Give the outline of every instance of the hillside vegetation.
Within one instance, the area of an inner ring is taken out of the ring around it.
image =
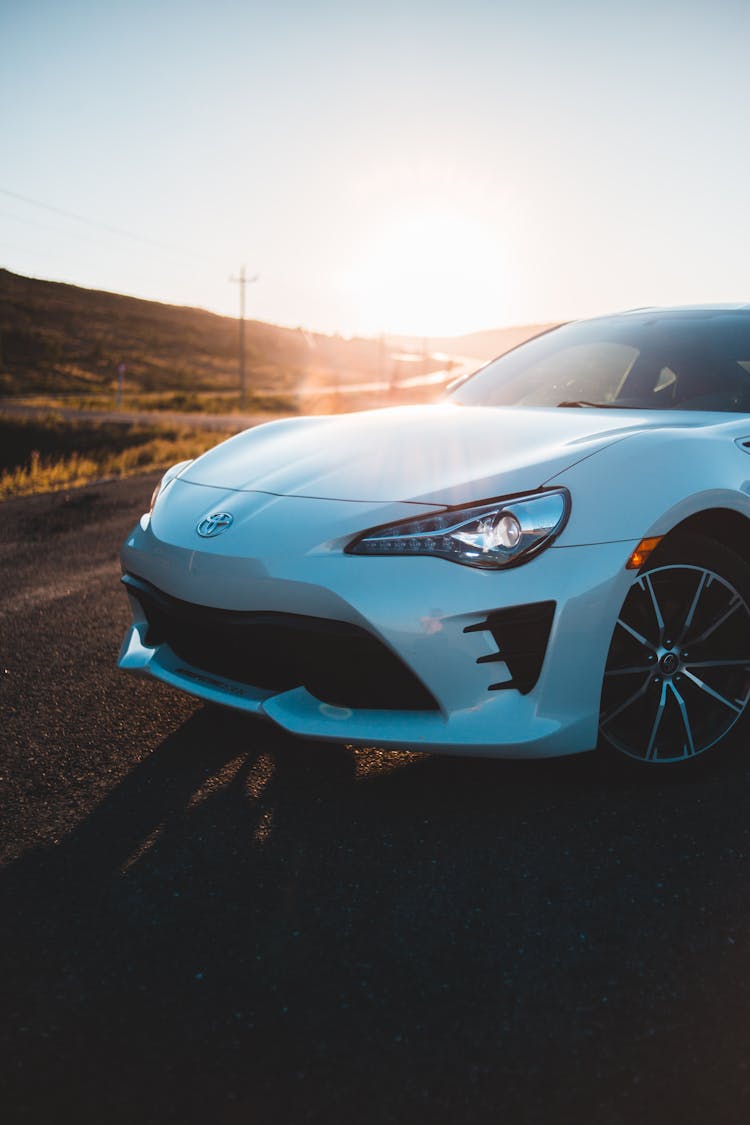
[[[111,396],[116,385],[118,364],[126,364],[125,389],[129,395],[167,395],[170,409],[194,409],[190,395],[236,395],[239,381],[237,320],[194,308],[175,306],[54,282],[28,278],[0,269],[0,395],[75,395],[94,404],[98,396]],[[307,396],[318,387],[373,380],[397,384],[400,379],[430,372],[446,364],[444,360],[427,355],[415,365],[392,354],[398,348],[421,355],[426,344],[421,338],[389,337],[387,350],[381,340],[322,335],[251,320],[246,322],[246,383],[251,396],[291,396],[302,390]],[[548,326],[530,325],[427,341],[430,351],[488,360]],[[202,409],[221,410],[222,405],[203,403]],[[277,397],[268,408],[276,410],[284,407]]]
[[[27,278],[0,269],[0,394],[60,393],[95,394],[113,389],[118,365],[125,362],[127,387],[138,392],[234,392],[238,385],[238,320],[193,308],[169,305],[65,284]],[[308,379],[373,377],[382,363],[379,341],[325,336],[254,321],[246,321],[246,371],[249,390],[283,393],[296,389]]]

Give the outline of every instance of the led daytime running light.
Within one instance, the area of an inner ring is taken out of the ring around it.
[[[570,503],[567,491],[562,488],[525,496],[495,501],[467,508],[451,510],[367,532],[349,546],[348,553],[370,555],[430,555],[484,569],[497,569],[517,565],[532,557],[549,544],[562,529],[568,517]]]

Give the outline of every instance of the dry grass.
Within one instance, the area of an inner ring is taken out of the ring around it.
[[[178,427],[135,427],[72,423],[51,416],[41,421],[28,422],[0,415],[0,446],[2,461],[0,465],[0,501],[13,497],[70,488],[104,478],[123,477],[166,468],[179,461],[195,457],[220,440],[219,434]]]
[[[295,395],[248,392],[242,404],[238,391],[215,393],[193,392],[127,393],[123,396],[121,408],[125,412],[152,412],[217,414],[248,413],[294,414],[298,408]],[[88,411],[115,412],[117,404],[116,395],[112,393],[103,394],[35,394],[14,396],[13,404],[45,409],[53,412],[64,409]]]

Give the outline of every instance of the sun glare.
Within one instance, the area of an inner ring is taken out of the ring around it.
[[[469,216],[455,211],[414,209],[380,224],[365,243],[356,266],[345,278],[350,297],[356,304],[362,331],[399,333],[430,336],[458,334],[502,322],[507,299],[507,267],[504,254],[495,235]]]

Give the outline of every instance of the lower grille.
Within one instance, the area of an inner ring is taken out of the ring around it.
[[[401,710],[437,710],[435,698],[400,659],[367,631],[352,624],[299,615],[265,612],[252,613],[221,610],[189,603],[172,597],[133,575],[125,575],[122,581],[142,606],[148,625],[146,641],[152,647],[166,643],[175,655],[197,669],[238,682],[279,692],[302,686],[322,702],[349,708]]]
[[[554,600],[505,608],[488,613],[486,620],[467,627],[464,632],[489,631],[498,646],[498,652],[480,657],[476,663],[505,662],[511,674],[511,680],[489,685],[489,690],[517,689],[521,694],[528,694],[536,684],[542,667],[556,606]]]

